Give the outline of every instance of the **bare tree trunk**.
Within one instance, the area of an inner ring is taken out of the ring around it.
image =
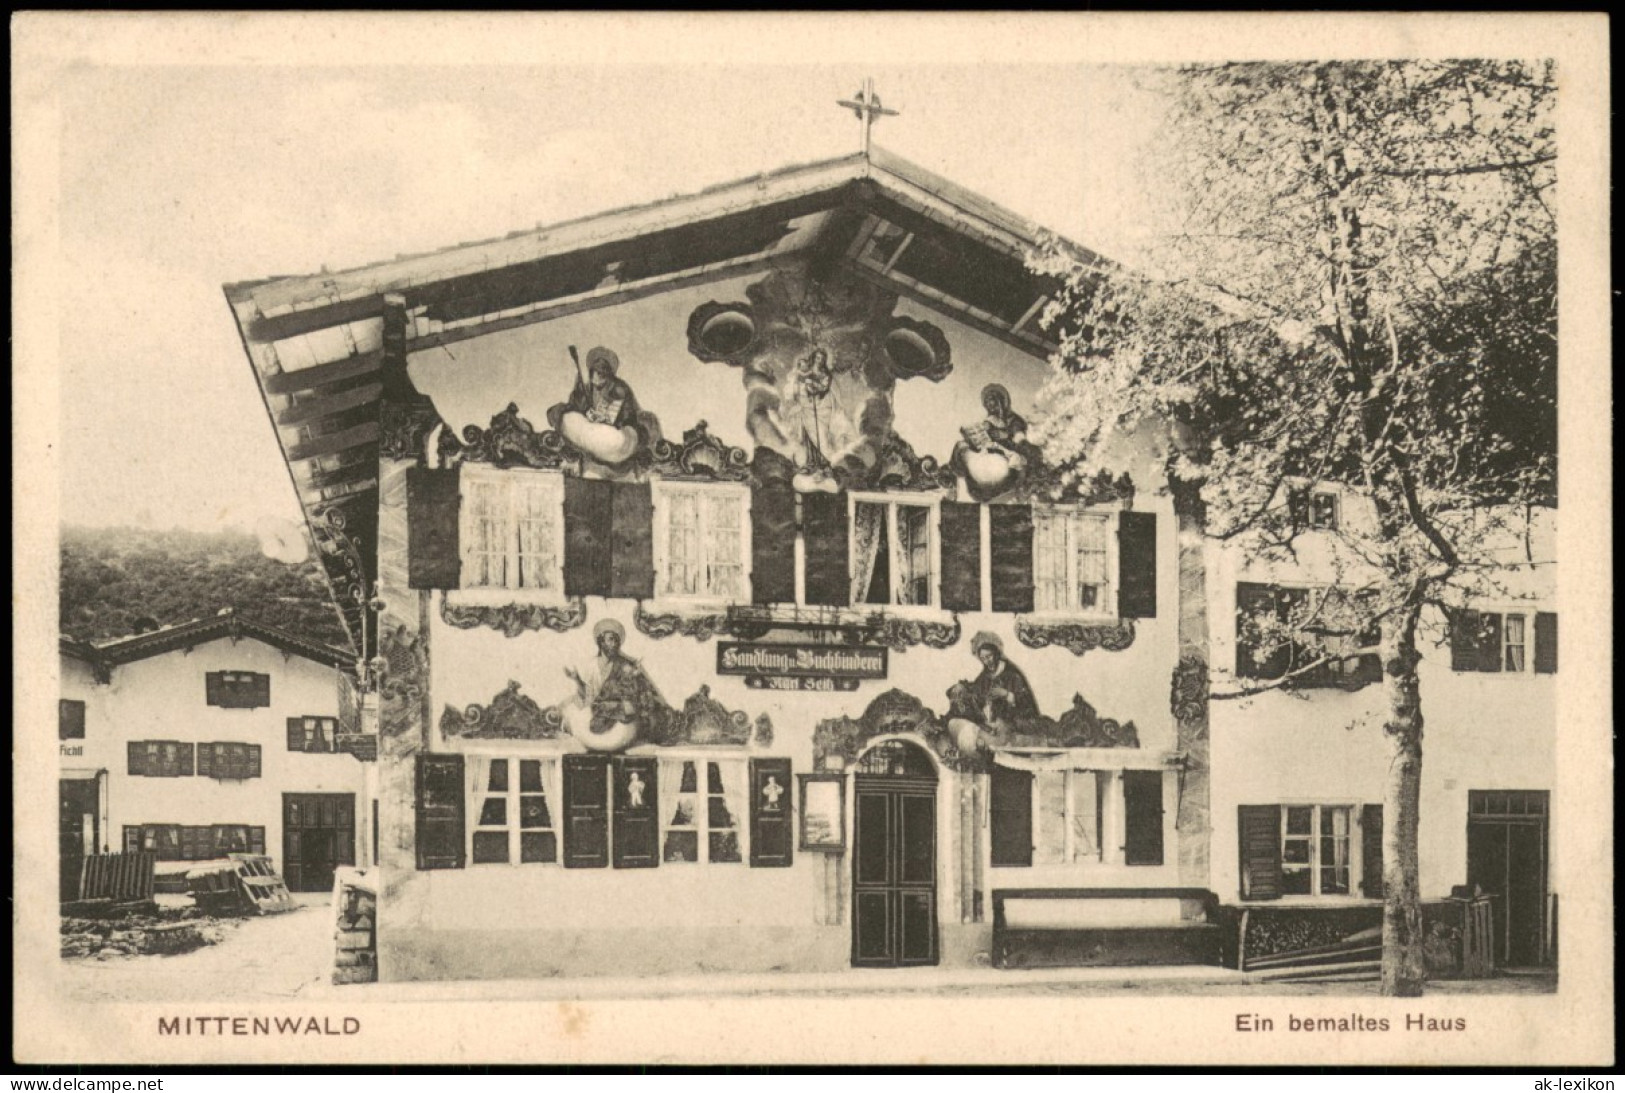
[[[1382,934],[1381,992],[1385,996],[1420,997],[1426,976],[1419,870],[1419,831],[1423,725],[1417,669],[1416,628],[1420,608],[1412,604],[1395,613],[1383,626],[1381,651],[1388,710],[1384,731],[1390,746],[1390,771],[1385,793],[1383,836],[1384,886],[1385,901]]]

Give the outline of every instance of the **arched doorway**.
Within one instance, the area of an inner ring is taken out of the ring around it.
[[[889,739],[877,743],[858,758],[855,770],[853,864],[852,965],[862,967],[934,966],[939,960],[936,878],[936,793],[938,778],[935,762],[923,748],[902,739]]]

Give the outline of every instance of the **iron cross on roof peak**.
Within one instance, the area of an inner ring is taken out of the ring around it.
[[[867,157],[870,151],[872,125],[881,116],[897,116],[899,111],[883,107],[880,98],[874,89],[874,80],[866,77],[863,86],[850,100],[837,100],[838,105],[851,109],[859,119],[862,126],[862,153]]]

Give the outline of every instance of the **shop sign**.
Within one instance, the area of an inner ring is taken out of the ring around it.
[[[763,678],[776,677],[829,681],[879,680],[887,677],[887,649],[883,647],[776,644],[737,642],[720,642],[717,647],[718,674]]]

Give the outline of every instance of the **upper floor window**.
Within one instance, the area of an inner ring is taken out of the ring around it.
[[[556,474],[521,470],[493,471],[464,469],[462,487],[464,498],[460,534],[463,556],[461,585],[467,589],[486,588],[550,592],[562,595],[563,569],[562,479]]]
[[[1112,571],[1110,521],[1108,515],[1063,508],[1034,508],[1034,610],[1040,612],[1095,614],[1111,614],[1114,610],[1110,577]]]
[[[1334,490],[1324,490],[1293,489],[1289,494],[1288,501],[1294,526],[1318,530],[1337,530],[1340,525],[1340,497]]]
[[[197,775],[226,780],[242,780],[261,776],[261,745],[236,742],[199,743],[196,747]]]
[[[321,716],[302,716],[287,718],[287,751],[314,753],[330,753],[335,751],[338,722],[336,718]]]
[[[1462,610],[1453,612],[1450,623],[1453,670],[1520,674],[1532,672],[1551,675],[1557,671],[1557,614],[1549,612],[1488,612]]]
[[[127,746],[128,772],[131,776],[165,777],[191,776],[194,772],[194,746],[190,743],[171,741],[130,741]]]
[[[656,596],[742,602],[750,599],[746,583],[746,561],[749,556],[747,506],[750,494],[745,487],[722,484],[659,482],[653,492]]]
[[[1298,686],[1320,686],[1376,682],[1382,677],[1380,659],[1374,650],[1380,636],[1376,627],[1363,619],[1358,604],[1340,589],[1287,587],[1242,582],[1237,585],[1236,612],[1236,675],[1246,678],[1272,680],[1287,677]]]
[[[224,708],[238,708],[251,709],[270,705],[270,679],[267,674],[243,671],[223,671],[206,673],[206,701],[208,705]]]
[[[857,495],[852,499],[851,562],[851,601],[855,604],[876,604],[933,606],[937,603],[935,529],[937,512],[935,502],[922,499],[893,499],[880,495]]]
[[[86,704],[81,700],[60,699],[59,704],[59,740],[81,739],[85,738]]]

